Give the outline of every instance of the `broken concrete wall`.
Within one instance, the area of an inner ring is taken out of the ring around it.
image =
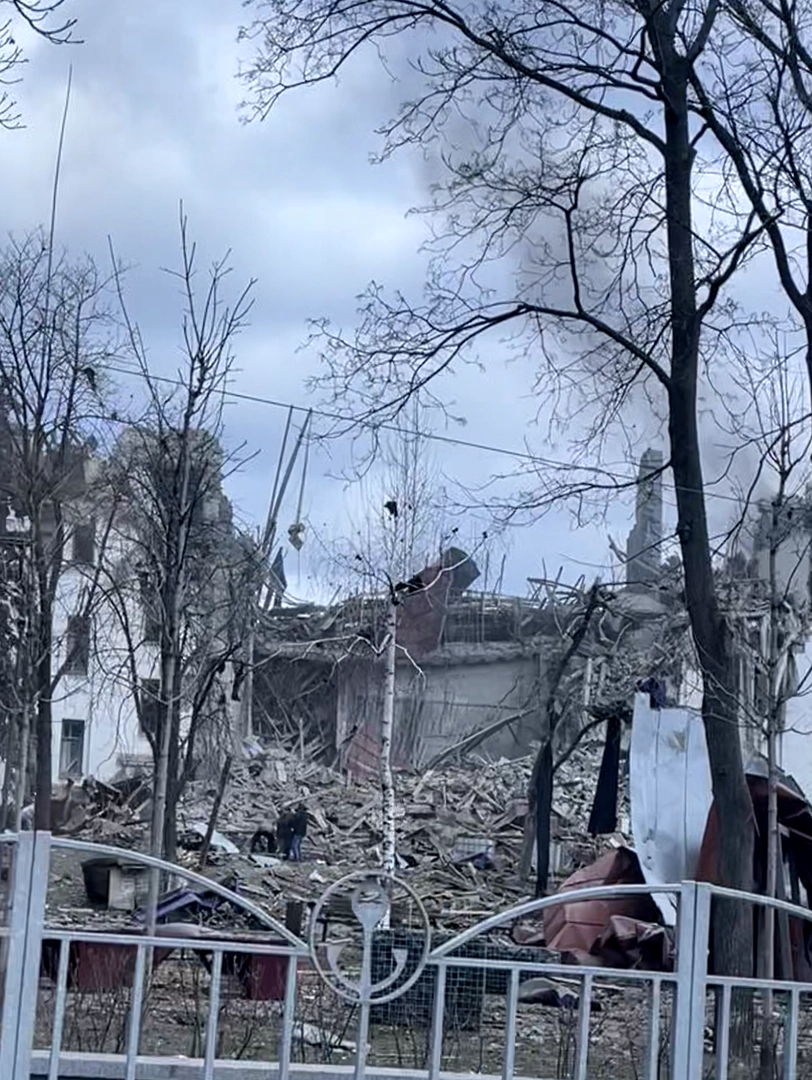
[[[419,669],[405,661],[398,665],[393,763],[399,768],[417,768],[427,765],[433,758],[494,721],[521,712],[527,713],[482,742],[477,752],[492,759],[521,757],[529,753],[534,739],[539,739],[539,655],[512,645],[499,646],[492,644],[447,646],[425,659]],[[378,769],[383,665],[359,661],[339,666],[336,732],[342,766],[357,774]]]

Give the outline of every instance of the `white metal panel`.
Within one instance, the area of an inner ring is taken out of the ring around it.
[[[630,796],[632,836],[646,883],[653,885],[688,880],[694,877],[712,799],[711,779],[704,730],[700,713],[682,708],[651,709],[648,694],[637,694],[635,701],[630,748]],[[655,896],[667,924],[675,925],[676,909],[669,896]]]

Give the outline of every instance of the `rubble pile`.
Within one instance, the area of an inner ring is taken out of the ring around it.
[[[254,743],[234,762],[216,822],[204,873],[217,880],[231,879],[246,897],[281,919],[290,901],[315,902],[331,882],[355,870],[380,865],[382,832],[380,791],[374,778],[356,780],[278,747],[263,748]],[[478,915],[509,906],[528,894],[528,884],[521,874],[528,787],[533,757],[493,762],[474,759],[463,765],[447,765],[419,774],[398,773],[396,782],[397,852],[400,873],[423,900],[436,926],[452,929]],[[604,741],[596,731],[594,738],[586,738],[556,772],[552,829],[552,885],[628,838],[627,798],[622,777],[618,811],[619,837],[590,837],[587,831]],[[85,802],[71,834],[128,849],[147,850],[149,807],[141,792],[111,793],[106,787]],[[179,862],[197,871],[200,849],[216,794],[215,782],[197,781],[189,783],[178,808]],[[302,802],[306,805],[309,822],[302,862],[290,862],[273,855],[250,853],[251,836],[262,826],[272,829],[279,815]]]
[[[272,748],[234,764],[216,826],[228,843],[212,846],[207,873],[217,877],[230,870],[238,874],[241,891],[279,917],[290,900],[316,901],[329,883],[354,870],[379,865],[382,833],[380,794],[374,780],[351,780],[321,765],[305,761],[284,750]],[[436,925],[454,927],[457,916],[468,917],[514,903],[528,891],[519,876],[532,756],[511,761],[479,762],[397,777],[397,849],[400,872],[421,895]],[[607,837],[588,837],[587,827],[602,750],[602,740],[585,741],[557,772],[552,833],[559,850],[552,869],[558,881],[579,865],[586,864],[607,848]],[[272,827],[278,815],[304,801],[310,821],[301,864],[266,855],[250,856],[250,836],[262,825]],[[214,785],[191,783],[179,808],[179,831],[190,850],[180,853],[180,860],[195,869],[201,824],[207,820],[215,794]],[[622,827],[627,819],[623,792],[618,820]]]

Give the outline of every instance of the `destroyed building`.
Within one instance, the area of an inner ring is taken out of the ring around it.
[[[525,599],[476,591],[477,575],[442,572],[469,561],[449,552],[414,576],[422,585],[404,596],[399,615],[394,758],[397,776],[397,853],[437,926],[457,924],[462,912],[505,906],[528,890],[519,870],[533,756],[544,731],[551,675],[591,592],[583,581],[568,589],[537,579]],[[258,619],[250,726],[221,807],[214,863],[238,870],[276,912],[290,899],[311,901],[331,879],[379,859],[383,832],[379,783],[383,629],[388,597],[356,596],[341,604],[270,607]],[[687,817],[693,817],[692,864],[667,872],[668,881],[699,872],[713,876],[714,844],[711,793],[701,718],[685,705],[694,695],[695,660],[682,596],[679,566],[660,564],[650,587],[602,589],[600,604],[559,691],[563,716],[590,732],[555,777],[551,847],[554,885],[574,871],[581,884],[601,867],[647,879],[661,870],[657,857],[687,848]],[[246,848],[258,821],[297,804],[303,799],[311,821],[305,866],[251,857]],[[610,722],[602,720],[618,702],[627,704],[621,750],[612,763],[620,794],[617,828],[590,830]],[[735,627],[749,628],[764,617],[764,584],[727,573],[727,606]],[[197,845],[211,806],[211,784],[193,783],[181,803],[181,820]],[[669,941],[656,913],[621,914],[659,927],[646,963],[669,964]],[[666,823],[663,812],[646,817],[675,783],[682,795],[672,835],[655,844]],[[662,530],[645,499],[637,504],[649,537]],[[786,780],[786,814],[795,814],[802,795]],[[741,652],[741,687],[761,691]],[[760,789],[757,766],[747,754],[755,800]],[[628,796],[635,785],[650,789],[635,801]],[[748,637],[740,628],[736,642],[743,651]],[[589,941],[572,947],[593,956]]]
[[[424,768],[461,748],[493,760],[526,756],[543,733],[545,685],[550,662],[561,642],[561,623],[555,608],[561,599],[547,594],[543,582],[531,578],[529,596],[522,598],[478,591],[475,574],[461,586],[450,579],[405,600],[399,618],[394,764],[405,769]],[[378,768],[383,664],[374,646],[381,641],[386,612],[382,597],[357,597],[328,609],[312,605],[266,611],[257,641],[258,662],[252,706],[255,732],[319,748],[324,761],[358,775]],[[631,697],[638,682],[653,675],[662,681],[669,703],[701,707],[701,681],[684,604],[679,560],[663,561],[662,453],[651,449],[641,458],[635,522],[623,554],[625,585],[613,590],[612,601],[579,651],[580,701],[592,705]],[[738,674],[741,730],[746,755],[761,752],[767,675],[765,664],[769,603],[764,580],[764,525],[756,531],[754,556],[738,569],[734,560],[719,568],[720,590],[732,630]],[[786,619],[798,641],[786,654],[786,685],[805,687],[812,664],[801,623],[809,606],[809,515],[799,512],[787,523],[779,550],[780,581],[787,597]],[[810,731],[803,692],[789,696],[782,754],[793,753],[804,784],[812,784],[812,742],[798,733]],[[420,572],[432,582],[438,567]]]
[[[53,739],[53,782],[93,777],[106,782],[120,773],[152,767],[152,754],[146,729],[155,730],[159,711],[158,683],[160,622],[145,590],[144,551],[146,546],[126,500],[114,501],[106,485],[107,461],[91,451],[83,453],[75,469],[74,482],[63,503],[65,551],[56,590],[53,629],[53,671],[59,674],[59,689],[52,701]],[[237,544],[230,505],[219,484],[197,507],[201,517],[220,526],[224,544]],[[26,521],[14,512],[13,500],[9,500],[3,523],[6,538],[17,540],[23,553],[28,531]],[[226,700],[233,672],[227,671],[215,679],[218,696]],[[90,606],[87,602],[88,588],[97,573],[103,583]],[[185,723],[186,701],[181,705],[181,724]],[[15,550],[10,542],[3,550]]]
[[[628,537],[626,553],[626,585],[631,589],[642,591],[659,581],[661,572],[663,528],[662,472],[664,466],[662,451],[648,448],[642,456],[639,467],[636,497],[636,513],[634,526]]]
[[[466,589],[432,590],[404,599],[399,616],[393,763],[401,769],[422,769],[463,750],[491,759],[526,757],[544,732],[545,699],[550,665],[562,641],[561,618],[573,598],[533,583],[529,598],[507,597]],[[320,747],[324,761],[359,776],[378,770],[384,660],[375,649],[375,630],[382,625],[383,599],[372,597],[325,609],[312,606],[267,611],[258,637],[253,706],[253,731],[278,740]],[[631,696],[639,679],[653,675],[665,681],[673,698],[680,697],[683,671],[690,671],[686,633],[687,621],[674,592],[661,591],[652,603],[621,589],[596,621],[576,660],[579,702],[584,706]]]

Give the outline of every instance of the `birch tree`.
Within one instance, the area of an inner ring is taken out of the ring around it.
[[[364,618],[370,618],[382,635],[386,634],[387,617],[380,602],[382,590],[400,581],[405,581],[440,558],[443,547],[456,539],[458,530],[451,522],[452,507],[437,460],[429,444],[431,430],[426,410],[422,407],[418,395],[386,431],[380,433],[374,458],[360,461],[355,468],[342,474],[349,495],[346,534],[322,543],[319,561],[329,585],[347,589],[352,594],[359,594]]]
[[[540,463],[523,504],[538,513],[560,500],[614,496],[636,483],[606,465],[629,440],[628,411],[641,403],[667,426],[689,619],[703,674],[703,713],[720,827],[728,839],[721,852],[720,873],[725,885],[746,889],[752,885],[753,830],[737,722],[736,687],[729,628],[719,604],[709,530],[697,403],[735,317],[727,286],[762,243],[765,222],[730,199],[698,196],[716,190],[717,142],[706,155],[707,127],[696,121],[696,79],[723,16],[714,0],[687,7],[678,0],[553,3],[465,4],[382,0],[360,5],[348,0],[248,0],[254,19],[242,32],[256,46],[256,60],[245,73],[255,114],[264,117],[286,91],[331,80],[367,45],[411,67],[409,98],[393,118],[382,120],[384,156],[409,145],[430,149],[443,139],[443,154],[434,157],[436,249],[424,303],[372,288],[360,313],[360,331],[350,340],[322,323],[330,390],[355,406],[358,421],[373,428],[397,413],[417,388],[435,387],[452,366],[501,337],[532,358],[547,414],[573,465],[546,472]],[[752,933],[744,905],[726,906],[715,948],[717,970],[732,974],[751,970]]]

